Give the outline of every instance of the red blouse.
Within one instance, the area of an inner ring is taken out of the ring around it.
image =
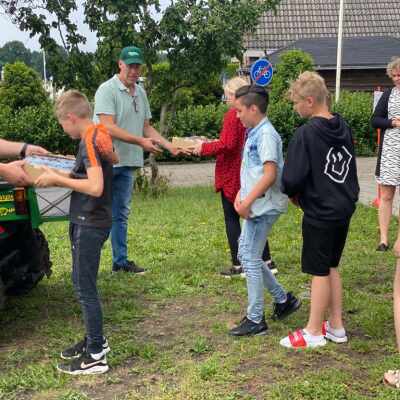
[[[223,126],[219,139],[208,143],[203,143],[201,150],[201,156],[211,156],[216,155],[215,180],[215,188],[217,192],[222,190],[225,197],[233,203],[240,188],[240,171],[243,145],[245,140],[245,128],[237,116],[237,109],[231,108],[224,116]]]

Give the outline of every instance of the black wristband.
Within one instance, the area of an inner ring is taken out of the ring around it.
[[[22,159],[25,158],[26,154],[26,150],[28,146],[27,142],[26,144],[25,142],[22,147],[20,152],[20,156]]]

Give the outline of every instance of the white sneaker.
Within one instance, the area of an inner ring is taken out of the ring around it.
[[[323,324],[322,328],[322,332],[325,338],[335,343],[340,344],[348,342],[348,338],[344,329],[343,330],[343,334],[339,335],[338,334],[337,332],[334,333],[332,328],[330,326],[329,321],[324,321]]]

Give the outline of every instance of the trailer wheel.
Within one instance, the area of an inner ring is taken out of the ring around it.
[[[33,229],[29,223],[22,224],[14,224],[9,230],[10,234],[8,238],[2,240],[3,250],[7,249],[6,253],[2,250],[0,258],[0,277],[2,278],[5,288],[6,295],[20,295],[25,294],[32,290],[45,275],[51,276],[51,265],[47,240],[42,232],[38,229]]]

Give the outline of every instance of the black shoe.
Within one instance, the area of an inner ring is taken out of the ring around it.
[[[384,243],[380,243],[376,249],[376,251],[386,252],[389,248],[389,246],[388,245]]]
[[[130,261],[128,260],[125,265],[123,265],[113,264],[112,271],[113,272],[118,272],[120,271],[133,273],[138,274],[143,274],[147,272],[146,270],[136,265],[134,261]]]
[[[278,273],[278,270],[276,265],[274,261],[272,260],[268,260],[270,261],[266,261],[266,264],[267,266],[270,270],[273,275],[274,273],[274,275]]]
[[[86,352],[87,340],[86,335],[83,340],[68,348],[63,351],[62,351],[60,355],[62,359],[68,360],[75,359],[80,357]],[[106,354],[110,351],[110,346],[109,348],[108,342],[106,338],[105,337],[102,345],[103,347],[103,353]]]
[[[267,333],[268,327],[264,316],[260,323],[256,323],[250,320],[246,317],[244,317],[239,325],[229,331],[230,336],[243,336],[264,335]]]
[[[220,274],[226,278],[237,277],[245,277],[245,274],[242,267],[240,266],[233,266],[227,270],[223,271],[220,272]]]
[[[287,298],[286,302],[280,304],[278,303],[274,303],[274,307],[272,316],[270,317],[274,320],[279,320],[283,319],[291,314],[297,310],[301,305],[301,301],[294,296],[291,292],[287,292]]]
[[[71,364],[61,364],[57,365],[57,370],[63,373],[74,375],[78,375],[101,374],[107,372],[109,369],[107,362],[106,356],[103,352],[101,356],[97,361],[94,357],[92,357],[96,355],[87,354],[86,352],[77,359],[73,360]]]

